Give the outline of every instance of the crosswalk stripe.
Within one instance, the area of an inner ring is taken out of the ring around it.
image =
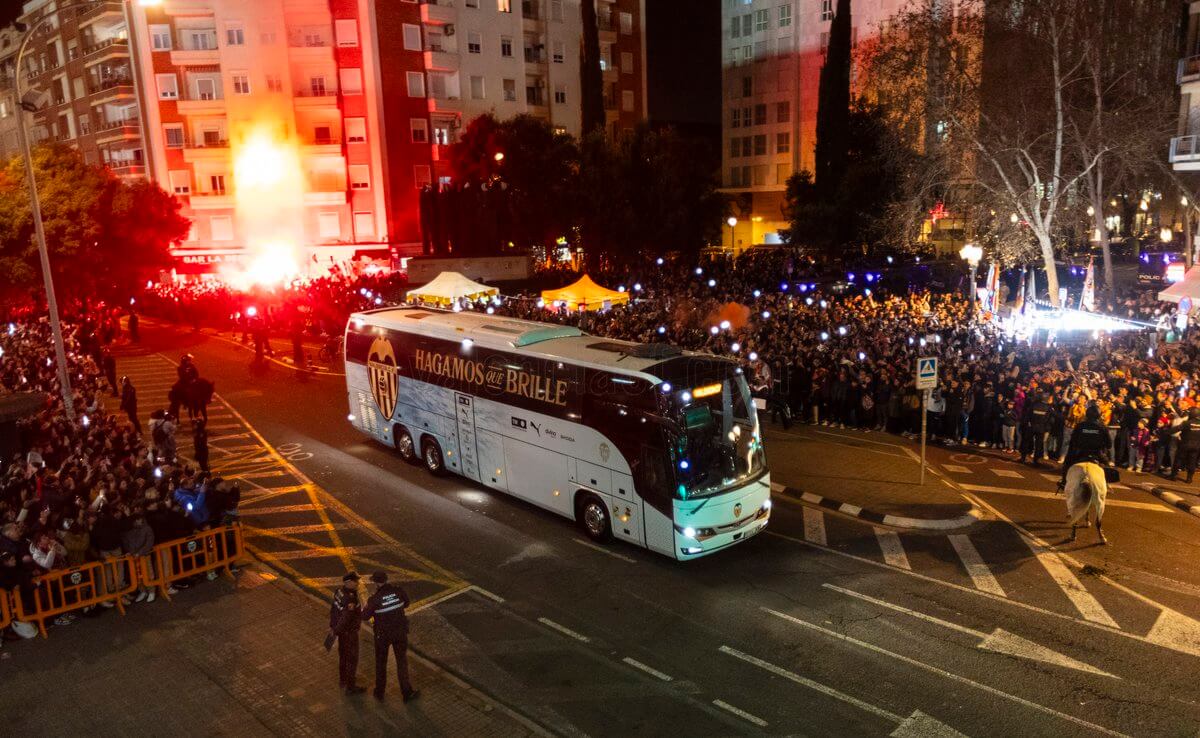
[[[1119,626],[1092,595],[1086,590],[1078,579],[1056,554],[1022,535],[1026,543],[1054,581],[1086,620],[1115,628]]]
[[[991,469],[998,476],[1012,478],[1023,478],[1022,474],[1016,471],[1008,469]]]
[[[1056,483],[1061,480],[1061,476],[1054,474],[1043,473],[1039,476],[1041,476],[1047,480]]]
[[[885,561],[888,565],[908,570],[912,570],[908,560],[899,535],[895,532],[874,526],[874,531],[880,545]]]
[[[804,531],[805,539],[813,543],[824,546],[827,544],[824,515],[821,511],[808,507],[803,508]]]
[[[942,464],[943,468],[947,471],[955,473],[971,473],[971,470],[968,468],[960,465]]]
[[[1032,498],[1056,501],[1061,504],[1065,504],[1065,498],[1061,494],[1049,492],[963,483],[958,484],[966,491],[985,493],[1014,495]],[[1117,507],[1160,512],[1171,512],[1170,509],[1156,503],[1109,499],[1105,502],[1107,507]]]
[[[966,535],[953,535],[948,537],[974,584],[977,589],[1003,597],[1008,596],[988,568],[974,545]]]

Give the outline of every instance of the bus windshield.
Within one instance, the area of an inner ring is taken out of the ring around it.
[[[675,465],[677,480],[676,494],[686,499],[711,495],[742,485],[761,475],[765,469],[765,457],[756,410],[745,376],[739,372],[721,381],[695,388],[682,394],[683,401],[675,411],[677,429]]]

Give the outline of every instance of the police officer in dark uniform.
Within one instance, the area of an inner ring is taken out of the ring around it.
[[[1021,463],[1025,462],[1027,457],[1032,453],[1032,463],[1037,466],[1044,454],[1044,450],[1046,435],[1049,430],[1051,407],[1046,401],[1044,395],[1039,394],[1034,401],[1026,406],[1022,417]]]
[[[1194,407],[1189,410],[1188,415],[1182,426],[1180,441],[1169,479],[1175,480],[1180,469],[1185,468],[1187,472],[1185,482],[1191,483],[1200,458],[1200,407]]]
[[[366,689],[356,684],[357,667],[359,655],[359,634],[362,617],[362,611],[358,593],[359,576],[354,572],[348,572],[343,578],[343,584],[334,594],[330,611],[330,628],[329,639],[337,638],[339,663],[339,685],[349,694],[360,694]]]
[[[1084,462],[1102,462],[1111,450],[1111,437],[1106,426],[1101,423],[1099,409],[1093,404],[1089,404],[1085,413],[1085,419],[1073,431],[1064,460],[1060,488],[1065,487],[1066,473],[1072,465]]]
[[[376,678],[374,693],[375,699],[382,700],[387,679],[387,661],[389,650],[394,651],[397,664],[398,677],[404,702],[408,702],[420,694],[410,684],[407,660],[408,623],[405,609],[410,603],[409,597],[399,585],[389,584],[386,572],[379,571],[372,574],[371,580],[375,587],[375,591],[368,600],[362,614],[364,619],[374,619]]]

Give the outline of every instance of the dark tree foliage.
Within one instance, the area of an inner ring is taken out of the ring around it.
[[[582,130],[585,137],[597,129],[604,129],[606,122],[603,89],[598,21],[594,0],[584,0],[581,4],[583,39],[581,54],[581,95]]]
[[[838,0],[836,13],[831,23],[829,39],[825,62],[821,70],[819,81],[815,160],[816,181],[823,186],[835,189],[844,171],[847,153],[847,126],[851,101],[850,88],[852,33],[851,0]]]

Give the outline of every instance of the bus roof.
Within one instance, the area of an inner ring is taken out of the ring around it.
[[[639,375],[655,384],[662,379],[651,369],[667,360],[697,354],[662,344],[645,344],[598,337],[583,332],[575,327],[490,315],[468,311],[456,312],[418,307],[400,306],[359,312],[351,316],[351,322],[361,321],[366,325],[457,341],[469,338],[478,345],[502,350],[523,349],[530,353],[579,365],[608,370],[623,374]]]

